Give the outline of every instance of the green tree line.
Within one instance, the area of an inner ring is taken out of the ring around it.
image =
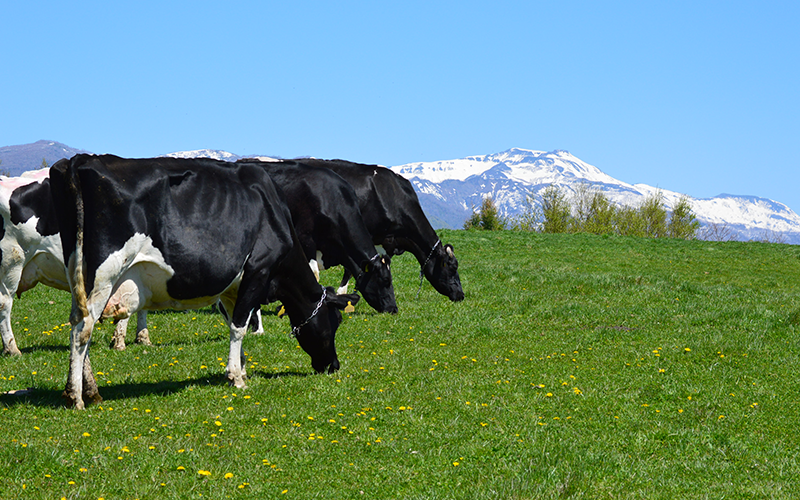
[[[577,187],[573,196],[568,196],[559,186],[551,185],[544,189],[540,195],[528,194],[525,201],[525,207],[521,214],[511,217],[502,217],[491,197],[485,197],[479,209],[475,209],[463,225],[465,229],[499,230],[508,229],[552,233],[575,233],[610,234],[656,238],[661,237],[688,239],[696,238],[700,227],[687,196],[681,196],[672,207],[667,207],[663,194],[660,190],[648,196],[638,206],[618,205],[612,203],[600,188],[582,182]]]

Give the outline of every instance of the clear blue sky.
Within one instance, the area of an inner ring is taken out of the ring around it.
[[[0,1],[0,147],[49,139],[94,152],[139,157],[200,148],[223,149],[234,153],[337,158],[388,165],[490,154],[514,147],[542,150],[564,149],[622,181],[652,185],[702,198],[725,192],[769,197],[800,211],[800,2],[718,2],[406,1],[184,2],[160,0],[129,2],[54,2]]]

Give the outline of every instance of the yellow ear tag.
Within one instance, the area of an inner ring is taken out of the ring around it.
[[[277,312],[277,316],[280,318],[287,314],[286,313],[285,308],[282,304],[280,308]]]
[[[344,309],[344,312],[347,313],[351,313],[355,311],[355,309],[353,305],[352,306],[351,301],[348,301],[347,305]]]

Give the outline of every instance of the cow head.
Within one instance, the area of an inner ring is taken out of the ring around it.
[[[335,333],[342,319],[341,312],[349,303],[355,305],[360,297],[356,294],[347,294],[337,295],[332,287],[327,287],[318,304],[318,308],[304,324],[296,328],[295,335],[302,349],[311,357],[312,366],[317,373],[327,372],[332,373],[338,370],[340,365],[338,359],[335,346]]]
[[[423,267],[423,271],[425,276],[432,285],[439,293],[448,297],[453,301],[459,301],[464,299],[464,294],[462,288],[458,271],[458,262],[454,254],[452,245],[447,244],[433,249],[433,253],[426,263]]]
[[[362,263],[363,272],[356,277],[356,288],[361,293],[368,304],[378,312],[386,312],[394,314],[398,312],[398,308],[396,303],[388,257],[377,254],[373,258]]]

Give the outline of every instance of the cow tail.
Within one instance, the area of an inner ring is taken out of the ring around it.
[[[80,179],[78,173],[78,167],[85,159],[85,155],[78,155],[69,160],[61,160],[52,166],[50,171],[51,193],[58,219],[63,251],[63,255],[73,300],[70,322],[75,325],[88,315],[86,285],[84,250],[83,246],[85,215]]]

